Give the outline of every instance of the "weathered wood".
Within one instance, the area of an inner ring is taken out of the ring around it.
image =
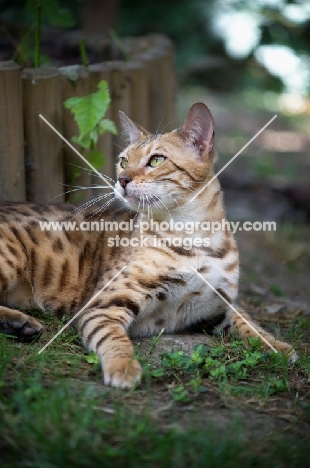
[[[38,69],[26,69],[22,72],[23,90],[23,104],[24,126],[26,145],[25,151],[26,159],[26,177],[27,199],[29,201],[44,203],[51,203],[63,202],[64,198],[62,194],[64,191],[64,177],[62,151],[63,143],[61,139],[39,116],[41,113],[48,122],[50,122],[61,134],[62,130],[62,107],[60,83],[60,76],[56,68],[42,68]]]
[[[162,127],[166,133],[167,132],[173,130],[176,126],[176,112],[175,108],[176,104],[176,84],[174,64],[174,55],[172,50],[167,50],[165,54],[161,57],[161,69],[162,77],[161,84],[163,91],[164,98],[163,101],[163,120]]]
[[[103,166],[99,171],[103,174],[115,180],[115,159],[113,155],[113,151],[112,134],[107,132],[99,137],[97,146],[100,151],[102,151],[105,157],[105,162]],[[107,82],[109,90],[111,96],[111,74],[110,67],[105,64],[107,63],[96,63],[98,64],[93,64],[88,67],[89,71],[89,80],[91,92],[95,92],[98,88],[98,84],[103,80]],[[110,105],[106,113],[105,118],[112,119],[112,102]],[[102,183],[96,176],[94,181]]]
[[[164,116],[164,93],[162,85],[162,54],[155,50],[149,50],[145,52],[134,55],[135,60],[143,63],[145,67],[148,84],[148,97],[147,97],[149,113],[149,117],[148,130],[152,133],[157,133],[162,127]]]
[[[142,62],[134,61],[125,64],[125,68],[127,69],[128,79],[130,83],[131,89],[131,111],[130,118],[146,129],[149,129],[150,123],[150,112],[148,96],[148,92],[149,80],[147,70],[145,66]]]
[[[74,190],[66,195],[65,200],[71,202],[84,202],[90,200],[92,196],[92,188],[91,190],[92,178],[91,169],[79,157],[71,148],[66,145],[64,147],[64,163],[65,185],[66,183],[65,191]],[[61,82],[62,102],[72,97],[82,97],[89,94],[89,88],[88,71],[83,65],[72,65],[58,68],[61,78]],[[78,135],[79,131],[71,110],[63,108],[63,136],[80,152],[86,157],[87,153],[79,145],[72,143],[71,137]],[[89,187],[88,191],[84,189],[75,192],[76,187]]]
[[[110,61],[105,63],[111,72],[111,79],[112,117],[120,132],[119,110],[121,110],[133,120],[147,128],[149,127],[149,112],[148,89],[148,74],[143,63],[136,61],[127,62],[117,61]],[[124,141],[120,133],[112,139],[114,144],[113,151],[114,157],[116,158],[124,146]]]
[[[0,62],[0,200],[22,201],[26,200],[24,161],[23,134],[22,113],[22,93],[20,67],[12,61]]]
[[[151,45],[151,41],[148,36],[144,37],[126,37],[122,39],[123,44],[127,51],[128,55],[133,56],[133,55],[147,51],[150,47]]]
[[[174,50],[172,42],[166,36],[159,34],[153,34],[148,36],[150,43],[150,49],[156,51],[161,63],[160,69],[161,71],[161,85],[163,92],[163,118],[162,127],[166,132],[170,131],[176,127],[176,112],[175,108],[176,104],[176,82],[174,60]]]
[[[131,86],[126,65],[126,63],[121,61],[109,61],[105,63],[110,70],[110,92],[112,100],[111,103],[111,117],[118,129],[120,131],[119,110],[123,111],[127,115],[131,115]],[[124,142],[120,132],[117,136],[112,136],[113,147],[112,152],[115,162],[118,155],[124,146]]]
[[[175,128],[175,112],[176,90],[176,84],[174,68],[174,53],[172,44],[170,40],[164,36],[157,34],[147,36],[149,43],[149,49],[144,52],[134,54],[134,59],[142,62],[147,68],[149,88],[149,108],[150,130],[152,133],[169,131]]]

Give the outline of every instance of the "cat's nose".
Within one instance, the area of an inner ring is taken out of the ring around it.
[[[118,180],[122,187],[123,188],[125,189],[127,184],[133,180],[127,175],[121,175],[118,179]]]

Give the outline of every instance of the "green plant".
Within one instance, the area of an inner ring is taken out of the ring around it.
[[[177,386],[173,388],[172,389],[172,397],[174,401],[184,403],[188,403],[190,400],[188,393],[188,392],[182,384],[181,386]]]
[[[271,292],[277,296],[280,297],[286,296],[285,292],[277,285],[273,284],[274,285],[270,285],[269,290]]]
[[[104,164],[104,154],[96,146],[100,135],[109,132],[113,134],[117,134],[117,130],[115,125],[111,120],[104,118],[110,102],[110,97],[107,82],[103,79],[98,85],[98,90],[83,97],[75,97],[67,99],[63,104],[66,108],[71,110],[79,130],[79,135],[72,137],[72,141],[78,144],[82,149],[82,151],[87,150],[87,159],[95,169],[100,169]]]
[[[287,378],[287,358],[277,354],[270,354],[262,350],[259,338],[249,338],[249,348],[240,340],[233,340],[228,348],[223,342],[216,346],[208,347],[203,344],[197,345],[192,353],[188,355],[182,350],[163,353],[160,367],[149,371],[152,378],[159,379],[171,378],[180,384],[172,389],[171,396],[175,401],[188,402],[193,391],[195,395],[209,391],[203,383],[207,378],[210,383],[215,383],[222,392],[235,394],[251,393],[263,398],[288,389]],[[251,385],[251,380],[253,376],[260,381],[260,385]],[[244,388],[244,381],[248,381],[248,386]],[[281,379],[275,374],[282,374]],[[243,385],[238,385],[239,381]]]
[[[3,26],[2,31],[7,38],[11,41],[16,48],[11,60],[15,60],[22,66],[30,66],[33,64],[36,68],[41,66],[42,63],[46,64],[50,62],[48,58],[41,54],[41,24],[55,27],[70,28],[76,24],[76,19],[68,7],[62,5],[60,1],[56,0],[28,0],[20,11],[20,5],[12,5],[12,14],[14,10],[15,15],[22,19],[24,23],[24,30],[26,31],[21,38],[17,39]],[[9,5],[6,9],[10,10]]]
[[[86,362],[93,365],[93,369],[96,370],[98,370],[100,367],[100,362],[99,358],[95,352],[93,351],[91,351],[85,358]]]

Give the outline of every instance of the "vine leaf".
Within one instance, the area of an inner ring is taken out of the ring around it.
[[[67,109],[71,109],[79,129],[79,144],[88,133],[95,129],[95,128],[103,118],[106,112],[110,102],[109,92],[107,82],[104,80],[98,84],[98,91],[95,92],[83,97],[75,97],[67,99],[64,104]]]

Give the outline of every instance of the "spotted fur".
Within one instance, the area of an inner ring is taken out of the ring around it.
[[[74,321],[86,347],[95,351],[101,360],[106,384],[121,387],[131,387],[141,379],[141,368],[134,355],[130,337],[150,336],[159,333],[163,327],[168,334],[199,325],[220,333],[224,328],[237,329],[242,337],[256,336],[252,329],[193,271],[192,267],[207,280],[225,300],[233,305],[237,296],[239,271],[238,248],[230,230],[213,233],[199,230],[190,235],[179,231],[161,231],[149,229],[143,233],[149,245],[128,247],[109,246],[109,238],[118,236],[139,240],[140,234],[138,226],[133,232],[117,231],[40,231],[39,221],[72,221],[74,207],[67,205],[60,206],[2,203],[0,209],[0,325],[3,331],[25,340],[41,332],[44,327],[32,317],[18,310],[33,306],[52,310],[60,318],[65,313],[72,317],[126,265],[126,269],[99,294]],[[191,198],[214,176],[213,121],[210,111],[204,104],[199,103],[192,106],[181,128],[162,135],[151,135],[123,114],[121,120],[128,145],[121,154],[117,167],[118,180],[115,186],[116,197],[101,216],[106,220],[127,221],[134,218],[136,223],[149,218],[159,222],[171,220],[185,222],[220,221],[225,218],[222,193],[217,177],[190,203]],[[183,245],[164,245],[167,235],[171,238],[209,238],[209,244],[188,248]],[[101,208],[86,208],[73,218],[77,225],[83,221],[96,221]],[[259,331],[278,350],[296,357],[289,344],[279,341],[259,327]],[[164,161],[156,167],[150,167],[150,158],[155,155]],[[160,247],[154,242],[154,236],[164,242]],[[242,311],[243,315],[252,323],[252,319]],[[124,170],[121,166],[125,160],[127,165]]]

